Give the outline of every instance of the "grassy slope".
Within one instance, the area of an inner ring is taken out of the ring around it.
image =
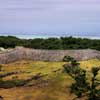
[[[17,71],[21,73],[17,74],[16,74],[8,76],[2,79],[6,80],[10,80],[16,77],[16,78],[21,79],[27,79],[38,73],[42,73],[40,74],[45,76],[38,80],[34,80],[27,84],[28,85],[33,85],[30,87],[28,86],[24,87],[20,87],[8,89],[0,89],[0,95],[4,97],[5,99],[6,100],[70,100],[75,96],[72,94],[70,94],[70,86],[73,81],[67,74],[63,73],[62,74],[63,69],[62,64],[63,66],[64,62],[44,62],[36,61],[38,62],[28,61],[19,61],[21,62],[10,63],[12,64],[3,65],[2,71],[0,73],[3,74],[8,72],[12,72]],[[82,68],[87,70],[90,71],[91,67],[94,66],[99,66],[100,64],[100,60],[94,59],[93,60],[85,61],[81,61],[81,66]],[[47,83],[42,83],[45,81],[47,81]]]

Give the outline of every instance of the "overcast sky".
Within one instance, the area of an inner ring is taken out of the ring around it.
[[[34,33],[50,33],[48,34],[55,33],[78,33],[82,34],[84,33],[92,35],[99,35],[100,31],[100,0],[0,0],[0,33]]]

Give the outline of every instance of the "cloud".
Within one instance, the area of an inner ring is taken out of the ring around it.
[[[81,31],[90,32],[90,31],[94,32],[99,33],[100,31],[98,26],[100,25],[100,1],[98,0],[4,0],[0,1],[0,31],[4,33],[6,29],[6,32],[44,32],[77,32]]]

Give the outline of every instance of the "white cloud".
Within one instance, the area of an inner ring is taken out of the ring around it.
[[[92,28],[89,27],[94,27],[94,31],[98,32],[100,31],[97,25],[100,24],[100,1],[98,0],[0,0],[0,30],[5,31],[5,28],[7,32],[8,30],[13,31],[27,31],[25,32],[32,31],[32,32],[39,31],[37,32],[46,31],[56,31],[54,32],[63,31],[79,31],[81,30],[88,31]]]

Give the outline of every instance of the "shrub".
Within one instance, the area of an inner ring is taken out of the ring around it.
[[[89,97],[88,98],[88,100],[100,100],[100,88],[96,88],[99,87],[100,87],[100,80],[97,80],[96,77],[97,76],[100,69],[99,67],[93,68],[92,67],[91,74],[92,72],[92,77],[91,82],[87,82],[86,73],[87,72],[79,67],[79,62],[77,66],[77,64],[73,64],[73,61],[71,61],[70,65],[66,64],[62,67],[64,67],[64,71],[72,77],[75,81],[76,82],[72,84],[71,87],[71,92],[75,93],[77,97],[77,98],[81,98],[85,96]],[[75,63],[77,63],[76,60]]]
[[[73,59],[74,61],[74,58],[69,56],[64,56],[63,61],[68,62],[72,61]]]

